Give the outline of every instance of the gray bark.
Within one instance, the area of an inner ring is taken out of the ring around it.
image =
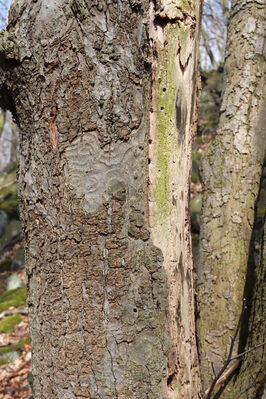
[[[265,320],[266,296],[265,289],[266,267],[266,225],[264,221],[264,231],[261,238],[261,247],[259,260],[254,271],[254,285],[250,299],[252,300],[248,325],[245,326],[247,331],[246,346],[240,350],[248,350],[266,341],[266,325]],[[260,348],[253,351],[244,357],[239,371],[237,377],[236,381],[232,381],[229,386],[229,392],[223,397],[227,399],[239,399],[243,398],[250,399],[259,399],[264,398],[266,385],[265,372],[265,345]]]
[[[232,6],[228,32],[225,66],[226,74],[226,82],[218,131],[215,139],[208,149],[203,161],[203,210],[201,232],[201,243],[198,285],[198,300],[199,316],[198,325],[202,378],[205,389],[209,388],[213,376],[211,363],[217,373],[226,359],[230,343],[230,336],[234,333],[241,311],[249,254],[250,243],[253,226],[255,201],[257,197],[265,148],[265,96],[264,92],[265,48],[264,30],[265,26],[265,1],[249,1],[239,0],[232,2]]]
[[[175,5],[165,0],[154,6],[153,2],[136,0],[122,1],[49,0],[28,2],[17,0],[11,9],[7,33],[3,33],[0,45],[3,62],[0,75],[0,82],[8,96],[1,99],[2,104],[11,109],[21,128],[19,179],[20,208],[24,230],[29,294],[28,302],[33,355],[34,397],[38,399],[110,398],[198,398],[199,384],[195,337],[193,292],[188,213],[188,190],[196,91],[199,4],[189,1]],[[154,175],[149,166],[158,164],[150,146],[159,147],[163,136],[153,126],[154,120],[159,119],[157,107],[150,118],[150,110],[159,100],[157,66],[162,60],[162,48],[170,58],[171,70],[165,69],[166,88],[171,94],[166,121],[172,120],[171,134],[175,147],[172,156],[178,155],[177,171],[182,178],[173,185],[173,170],[168,155],[161,173],[166,194],[154,200],[153,214],[148,199],[153,196]],[[166,212],[162,214],[168,224],[178,223],[181,230],[172,240],[160,239],[161,225],[156,216],[157,202]],[[169,42],[163,39],[168,31],[174,35]],[[178,75],[174,75],[177,63]]]

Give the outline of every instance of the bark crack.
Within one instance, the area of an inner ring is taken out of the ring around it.
[[[111,362],[111,370],[114,380],[114,386],[115,394],[115,398],[118,398],[118,395],[116,385],[117,381],[115,376],[113,364],[113,358],[111,352],[111,351],[108,347],[108,340],[107,338],[106,344],[106,348],[109,354]]]
[[[111,365],[111,371],[113,378],[114,382],[113,380],[115,394],[115,398],[118,398],[117,388],[116,386],[117,382],[114,371],[114,367],[113,360],[112,351],[109,346],[109,341],[108,336],[109,332],[108,330],[109,316],[109,311],[108,313],[109,307],[108,292],[107,287],[108,289],[108,284],[107,277],[109,268],[108,261],[108,250],[106,247],[106,241],[105,239],[104,248],[104,271],[103,269],[104,275],[104,305],[103,309],[104,313],[104,323],[106,338],[106,348],[110,357]],[[110,218],[109,223],[111,223],[111,219]]]

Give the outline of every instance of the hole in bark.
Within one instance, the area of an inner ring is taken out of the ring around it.
[[[167,379],[167,384],[168,386],[172,384],[170,383],[172,383],[175,376],[175,373],[174,373],[170,375],[169,376]]]
[[[163,92],[166,92],[166,88],[163,88]]]
[[[148,162],[149,165],[151,163],[151,159],[149,157]]]
[[[135,312],[136,314],[137,310],[136,307],[135,309],[134,307],[133,312]]]
[[[164,109],[164,107],[161,107],[160,110],[163,111]]]
[[[153,143],[152,142],[151,138],[150,140],[149,138],[149,144]]]

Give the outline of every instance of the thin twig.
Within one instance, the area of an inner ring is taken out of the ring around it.
[[[243,352],[236,356],[231,359],[231,361],[241,358],[245,355],[265,345],[266,343],[266,341],[264,341],[264,342],[257,345],[249,349],[244,352]]]
[[[27,360],[29,361],[24,362],[17,370],[12,372],[13,373],[8,376],[7,375],[7,380],[9,380],[19,375],[21,375],[20,372],[22,370],[27,366],[29,366],[31,364],[31,360]],[[25,370],[23,374],[24,374],[28,373],[29,369]]]
[[[231,358],[232,354],[233,348],[240,326],[240,325],[244,310],[245,310],[245,306],[243,306],[243,309],[239,319],[239,322],[235,333],[233,339],[231,336],[231,342],[228,357],[224,365],[215,378],[212,383],[211,387],[206,393],[207,396],[206,399],[210,399],[214,388],[223,383],[227,380],[230,375],[234,372],[241,362],[241,358],[245,356],[247,354],[265,345],[266,345],[266,341],[255,346]],[[235,361],[231,367],[226,371],[225,371],[228,366],[232,361]],[[212,366],[213,368],[213,363]]]
[[[4,311],[1,313],[0,314],[0,320],[7,316],[13,315],[16,314],[28,315],[28,308],[22,308],[24,309],[20,309],[8,310]]]
[[[15,236],[6,244],[0,249],[0,254],[1,256],[3,252],[14,245],[22,239],[22,235],[23,234],[19,233]]]
[[[233,372],[234,372],[241,362],[241,360],[239,359],[235,361],[230,368],[226,371],[225,372],[217,381],[215,385],[215,387],[216,387],[221,384],[223,384]]]
[[[0,392],[1,393],[5,393],[18,391],[25,390],[29,389],[30,386],[29,385],[25,385],[25,386],[10,388],[1,389]]]
[[[13,180],[12,181],[5,184],[6,185],[1,186],[1,190],[6,188],[12,185],[18,181],[15,179]],[[4,198],[4,194],[3,196],[2,194],[1,199]]]

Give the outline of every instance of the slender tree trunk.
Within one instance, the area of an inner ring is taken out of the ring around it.
[[[266,341],[266,325],[265,321],[266,301],[265,281],[266,279],[266,233],[265,214],[264,216],[264,230],[261,239],[261,246],[259,259],[256,266],[255,273],[255,282],[251,297],[252,301],[248,323],[246,345],[240,351],[246,351]],[[265,396],[264,390],[266,389],[265,382],[265,345],[251,352],[244,358],[236,380],[231,382],[229,387],[230,389],[228,394],[223,398],[234,399],[239,399],[243,398],[250,399],[263,399]]]
[[[215,139],[208,149],[203,161],[203,211],[201,231],[201,246],[199,272],[198,302],[199,314],[198,327],[202,376],[205,389],[209,387],[213,377],[212,366],[216,372],[220,369],[226,358],[232,336],[237,325],[241,309],[247,269],[251,236],[253,227],[255,201],[257,197],[265,148],[265,105],[263,95],[265,60],[263,54],[264,45],[265,1],[234,0],[232,4],[228,34],[225,67],[227,77],[218,132]],[[253,284],[248,280],[246,284]]]
[[[198,398],[199,384],[194,322],[194,308],[188,208],[188,191],[197,78],[199,25],[199,1],[185,1],[175,4],[170,1],[153,2],[136,0],[122,1],[49,0],[28,2],[17,0],[11,9],[8,30],[3,33],[0,44],[3,63],[0,75],[1,86],[8,95],[1,98],[2,104],[11,109],[21,127],[21,144],[19,174],[20,206],[25,237],[29,297],[28,301],[33,354],[34,397],[38,399],[133,398],[139,399]]]
[[[151,236],[153,243],[162,250],[169,289],[169,306],[167,314],[167,322],[169,327],[170,343],[168,358],[168,397],[172,399],[197,397],[198,387],[198,369],[194,314],[193,264],[192,265],[189,213],[189,196],[192,135],[196,125],[195,120],[195,88],[197,84],[197,67],[198,63],[197,48],[199,40],[199,31],[197,22],[200,14],[200,2],[195,2],[195,11],[189,2],[185,1],[181,12],[181,6],[175,8],[169,1],[164,1],[158,3],[155,12],[155,22],[152,28],[152,37],[156,54],[154,61],[153,76],[151,123],[149,147],[149,205]]]

